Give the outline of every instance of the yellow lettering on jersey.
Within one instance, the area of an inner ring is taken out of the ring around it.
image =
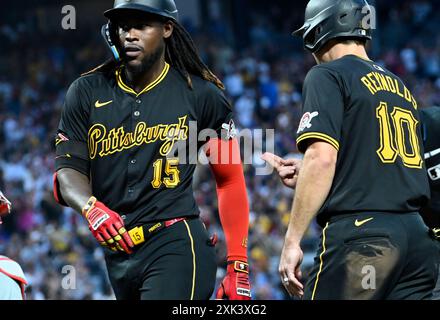
[[[371,75],[374,76],[375,80],[376,84],[377,82],[377,91],[385,90],[384,89],[380,80],[380,77],[379,77],[377,72],[372,72]]]
[[[399,87],[399,83],[397,79],[394,79],[396,87],[396,92],[399,96],[403,98],[405,96],[400,92]]]
[[[411,93],[407,87],[405,85],[404,87],[404,96],[405,100],[406,100],[411,103],[412,101],[412,97]]]
[[[106,127],[101,124],[96,124],[89,130],[88,137],[88,146],[90,158],[93,159],[95,158],[98,151],[98,150],[99,143],[101,143],[106,135]]]
[[[380,80],[383,90],[388,91],[390,91],[385,75],[382,74],[378,72],[376,72],[376,73]]]
[[[394,79],[389,76],[386,76],[386,79],[389,87],[389,91],[395,94],[396,92],[395,84],[393,80]]]
[[[364,77],[361,78],[361,80],[364,84],[370,91],[372,95],[375,95],[376,91],[372,84],[365,75]]]
[[[412,102],[414,109],[416,109],[417,111],[418,106],[417,102],[414,97],[413,95],[412,98]]]
[[[145,144],[150,144],[159,141],[163,143],[159,151],[162,156],[166,156],[173,148],[176,141],[183,141],[188,139],[188,134],[189,128],[186,123],[187,116],[178,118],[178,123],[168,124],[167,125],[161,124],[151,127],[144,122],[139,122],[136,126],[133,132],[125,132],[124,127],[112,128],[109,132],[104,125],[98,123],[94,125],[89,129],[88,138],[89,155],[90,159],[94,159],[98,156],[103,157],[138,146]]]
[[[413,105],[414,109],[418,108],[417,102],[411,93],[410,90],[397,79],[379,72],[371,72],[361,78],[361,81],[371,93],[373,95],[381,91],[389,92],[395,94],[404,99]]]
[[[375,91],[381,91],[382,89],[376,82],[374,78],[374,76],[373,71],[371,74],[370,72],[367,76],[370,81],[372,85],[375,89]]]

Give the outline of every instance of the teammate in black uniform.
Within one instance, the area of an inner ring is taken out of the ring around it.
[[[250,299],[247,258],[248,205],[243,173],[239,158],[238,144],[235,140],[231,108],[222,92],[223,84],[201,61],[190,37],[177,20],[177,9],[173,0],[116,0],[114,8],[104,12],[110,23],[103,27],[103,34],[114,54],[114,58],[75,81],[68,90],[56,141],[57,153],[54,191],[56,199],[82,213],[88,221],[90,230],[99,242],[106,247],[105,256],[111,282],[118,299],[208,299],[215,287],[216,263],[214,247],[200,219],[192,188],[192,177],[196,166],[189,161],[205,141],[190,146],[191,120],[197,123],[197,133],[204,129],[213,129],[215,135],[204,147],[211,160],[221,158],[225,151],[234,151],[220,164],[210,161],[216,179],[219,202],[219,210],[228,248],[228,261],[227,274],[217,293],[217,298]],[[174,146],[183,144],[186,152],[175,154]]]
[[[423,208],[421,212],[426,224],[431,228],[433,236],[440,241],[440,107],[432,107],[419,110],[422,123],[422,132],[425,150],[425,158],[431,190],[431,200],[428,205]],[[440,300],[440,268],[436,287],[433,293],[433,299]],[[437,243],[440,247],[440,242]]]
[[[425,159],[428,172],[428,176],[431,189],[431,200],[429,204],[423,212],[426,224],[430,227],[434,229],[440,228],[440,107],[431,107],[431,108],[420,109],[420,115],[422,122],[422,132],[424,144]]]
[[[431,190],[431,202],[421,209],[421,214],[426,224],[430,229],[431,234],[433,238],[440,241],[440,148],[440,107],[433,107],[420,110],[421,123],[423,140],[425,152],[425,159]],[[290,188],[295,189],[302,164],[302,160],[293,158],[289,159],[285,159],[270,153],[265,153],[262,158],[273,166],[276,170],[283,184]],[[440,300],[440,269],[437,279],[437,284],[433,293],[433,299]],[[440,247],[440,242],[436,244]]]
[[[416,100],[398,77],[368,59],[364,44],[371,38],[371,30],[363,25],[368,11],[364,0],[310,0],[306,10],[306,23],[295,34],[303,36],[306,49],[312,52],[318,63],[306,77],[303,90],[303,116],[298,131],[297,144],[299,150],[305,153],[298,179],[290,224],[287,232],[279,269],[282,281],[289,293],[310,299],[430,299],[435,284],[438,261],[436,246],[418,212],[429,200],[429,186],[424,165],[419,114]],[[318,222],[323,227],[322,242],[307,284],[302,285],[300,267],[303,255],[299,243],[316,213]]]

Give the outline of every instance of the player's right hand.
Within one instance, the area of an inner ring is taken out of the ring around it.
[[[124,223],[120,215],[106,207],[104,204],[98,201],[93,197],[91,197],[83,209],[83,214],[88,221],[90,230],[99,243],[103,246],[108,246],[111,250],[115,251],[119,250],[131,255],[134,245],[127,231],[124,226]]]
[[[265,161],[274,167],[284,185],[295,190],[297,182],[300,168],[301,168],[302,160],[298,159],[288,159],[286,160],[272,153],[266,152],[260,158]]]

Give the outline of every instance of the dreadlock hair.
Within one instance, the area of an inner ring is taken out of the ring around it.
[[[171,37],[165,40],[166,45],[165,60],[181,74],[186,80],[190,89],[193,89],[191,75],[197,76],[216,85],[220,90],[225,90],[225,87],[221,80],[210,70],[202,60],[192,39],[188,32],[177,22],[169,20],[164,20],[164,22],[170,21],[174,27]],[[112,72],[121,65],[121,61],[117,62],[113,59],[109,59],[102,64],[89,71],[82,74],[84,76],[97,72],[108,73]]]
[[[112,58],[105,61],[105,62],[89,71],[86,72],[81,74],[81,76],[86,76],[94,73],[99,72],[107,74],[108,73],[112,73],[117,69],[120,64],[120,63],[117,62]]]
[[[199,77],[214,84],[223,91],[225,87],[221,81],[206,65],[202,60],[190,35],[179,23],[173,22],[174,29],[170,38],[166,39],[166,46],[165,59],[171,66],[178,70],[187,81],[189,88],[193,89],[191,77],[191,74]]]

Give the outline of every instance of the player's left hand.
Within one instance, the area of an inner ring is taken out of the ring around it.
[[[227,268],[227,274],[221,283],[216,295],[216,299],[223,300],[251,300],[251,289],[249,279],[249,266],[247,263],[240,261],[229,261]]]
[[[303,252],[299,245],[289,245],[285,243],[282,252],[280,260],[279,271],[281,278],[282,283],[287,291],[292,296],[296,296],[302,298],[304,291],[304,286],[300,281],[302,277],[302,273],[300,268],[303,258]]]
[[[11,209],[11,202],[5,197],[1,191],[0,192],[0,224],[2,223],[1,218],[1,217],[6,215],[10,213]]]

